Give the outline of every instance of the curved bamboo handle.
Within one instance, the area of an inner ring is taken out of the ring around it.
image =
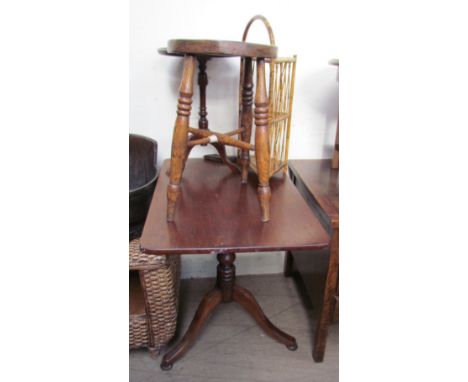
[[[274,34],[270,24],[266,18],[262,15],[256,15],[250,19],[244,31],[244,32],[242,40],[244,43],[246,40],[249,29],[252,23],[257,20],[261,20],[265,26],[268,32],[271,46],[272,45],[276,45],[275,42]]]

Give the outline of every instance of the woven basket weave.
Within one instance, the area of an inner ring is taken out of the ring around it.
[[[140,251],[140,238],[130,241],[129,250],[129,270],[138,270],[140,281],[144,296],[146,314],[138,314],[130,315],[129,330],[129,348],[147,347],[153,357],[157,356],[162,348],[171,340],[174,335],[177,321],[180,272],[180,255],[174,255],[169,256],[145,254]]]
[[[279,57],[265,60],[269,65],[268,110],[269,162],[269,178],[281,171],[286,174],[288,170],[288,158],[294,88],[297,56],[291,57]],[[246,41],[251,24],[258,20],[262,22],[267,30],[269,37],[270,45],[275,46],[275,35],[269,22],[263,15],[256,15],[250,19],[244,31],[242,41]],[[239,129],[243,120],[240,118],[243,106],[242,100],[244,77],[244,72],[245,58],[241,58],[241,66],[239,88]],[[250,160],[250,168],[256,173],[258,173],[255,155]],[[240,160],[241,150],[238,150],[238,161]],[[240,134],[238,138],[243,138]],[[253,74],[253,65],[251,71]]]

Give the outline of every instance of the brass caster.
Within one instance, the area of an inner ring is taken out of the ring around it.
[[[174,364],[170,363],[163,361],[160,366],[162,370],[167,371],[171,370],[173,366],[173,365]]]

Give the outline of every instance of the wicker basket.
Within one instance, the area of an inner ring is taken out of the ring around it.
[[[140,239],[130,241],[129,252],[130,284],[130,309],[129,332],[129,345],[130,349],[145,347],[149,349],[152,357],[158,356],[162,348],[173,338],[176,328],[178,309],[179,283],[180,277],[180,255],[165,256],[145,254],[140,251]]]
[[[287,174],[288,166],[288,158],[289,142],[294,91],[296,64],[297,58],[295,54],[293,57],[285,57],[267,60],[269,67],[269,122],[268,126],[269,136],[270,162],[269,169],[269,177],[280,171]],[[249,30],[252,23],[257,20],[262,21],[268,32],[271,45],[275,45],[275,39],[273,31],[267,19],[261,15],[256,15],[248,23],[244,31],[242,41],[246,41]],[[242,91],[244,62],[242,62],[241,67],[239,95],[239,107],[242,108],[242,101],[241,97]],[[250,166],[257,174],[257,169],[255,155],[250,160]]]

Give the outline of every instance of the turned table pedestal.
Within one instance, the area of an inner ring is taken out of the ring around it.
[[[194,256],[203,253],[211,253],[218,258],[217,279],[214,289],[208,292],[202,300],[189,328],[181,340],[164,356],[161,366],[164,370],[170,369],[174,363],[186,353],[199,335],[202,328],[215,308],[222,303],[236,302],[249,312],[261,328],[270,336],[291,350],[295,350],[297,346],[296,339],[282,331],[269,321],[252,294],[247,290],[236,284],[234,263],[236,253],[245,252],[310,250],[328,247],[328,236],[289,178],[285,177],[271,177],[270,184],[272,191],[271,221],[263,224],[258,218],[260,208],[257,201],[255,178],[251,172],[247,178],[247,184],[241,185],[238,180],[238,175],[231,172],[227,167],[200,159],[190,159],[186,162],[179,205],[175,212],[175,220],[170,223],[166,221],[167,200],[165,192],[170,180],[167,175],[161,175],[155,191],[141,239],[141,249],[147,253],[171,255],[180,254]],[[161,170],[161,174],[166,174],[169,164],[166,159]]]

